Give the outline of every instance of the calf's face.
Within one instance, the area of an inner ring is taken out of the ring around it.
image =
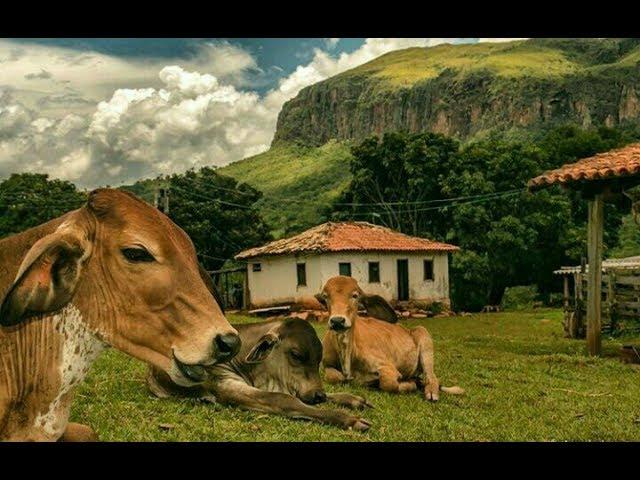
[[[338,333],[345,332],[352,328],[358,316],[359,309],[364,309],[369,316],[391,323],[397,323],[397,316],[394,309],[385,299],[378,295],[368,295],[361,290],[356,280],[347,276],[336,276],[328,280],[320,293],[315,298],[328,309],[329,315],[328,325],[330,329]]]
[[[337,276],[331,278],[327,281],[320,294],[315,297],[327,308],[329,315],[328,325],[330,329],[339,332],[344,332],[352,327],[357,317],[362,293],[356,281],[352,277],[344,276]]]
[[[69,214],[55,232],[39,240],[27,254],[12,288],[2,304],[2,322],[7,325],[17,323],[29,315],[54,311],[72,302],[90,329],[108,343],[167,372],[175,383],[186,387],[205,380],[207,366],[231,359],[238,351],[240,342],[237,332],[229,323],[205,284],[193,244],[187,235],[167,217],[154,208],[131,195],[117,190],[100,189],[91,193],[87,206]]]
[[[257,379],[256,386],[266,390],[290,394],[299,398],[305,403],[314,404],[324,402],[326,398],[319,372],[319,368],[322,356],[322,345],[313,328],[307,321],[299,319],[288,319],[270,329],[251,349],[245,359],[246,363],[253,364],[255,368],[260,370],[253,376]]]

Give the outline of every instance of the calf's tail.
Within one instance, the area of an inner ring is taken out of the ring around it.
[[[440,391],[450,394],[457,395],[462,395],[465,393],[464,389],[458,386],[454,386],[448,387],[440,385]]]

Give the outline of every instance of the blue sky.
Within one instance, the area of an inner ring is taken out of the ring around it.
[[[197,39],[26,39],[0,39],[0,178],[14,172],[35,171],[70,180],[83,187],[128,183],[140,179],[210,165],[223,165],[268,150],[275,131],[277,116],[283,104],[305,87],[371,60],[387,52],[408,47],[427,47],[443,43],[465,43],[481,41],[503,41],[508,39],[417,38],[347,38],[249,39],[231,38]]]
[[[260,68],[264,72],[262,76],[254,74],[255,90],[262,94],[275,86],[278,80],[292,73],[299,65],[307,63],[313,59],[315,49],[324,49],[337,56],[342,53],[352,53],[363,45],[365,38],[346,38],[336,39],[335,45],[329,39],[317,38],[208,38],[199,39],[187,38],[133,39],[93,38],[85,39],[71,38],[49,39],[40,38],[34,39],[25,38],[13,40],[17,43],[70,48],[78,51],[95,52],[130,59],[149,59],[192,58],[198,55],[199,49],[203,44],[225,42],[235,45],[251,53]],[[479,38],[452,39],[452,43],[476,43]]]

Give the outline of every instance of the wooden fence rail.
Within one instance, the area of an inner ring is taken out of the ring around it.
[[[609,268],[602,275],[602,296],[601,301],[602,331],[608,332],[635,331],[640,330],[640,268]],[[576,283],[573,298],[569,298],[568,277],[565,277],[564,324],[566,336],[573,338],[584,338],[586,331],[586,317],[587,277],[584,273],[579,273],[574,276]]]

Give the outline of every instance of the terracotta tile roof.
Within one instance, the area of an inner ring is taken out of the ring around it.
[[[457,246],[451,245],[422,238],[409,236],[390,229],[365,222],[328,222],[312,228],[302,233],[292,237],[275,241],[259,247],[246,250],[235,256],[236,259],[245,259],[262,256],[301,253],[311,253],[353,251],[441,251],[446,252],[460,250]]]
[[[595,180],[618,177],[625,177],[640,174],[640,143],[635,143],[622,148],[613,150],[595,155],[544,173],[528,182],[529,190],[534,190],[555,184],[569,184],[574,182]]]

